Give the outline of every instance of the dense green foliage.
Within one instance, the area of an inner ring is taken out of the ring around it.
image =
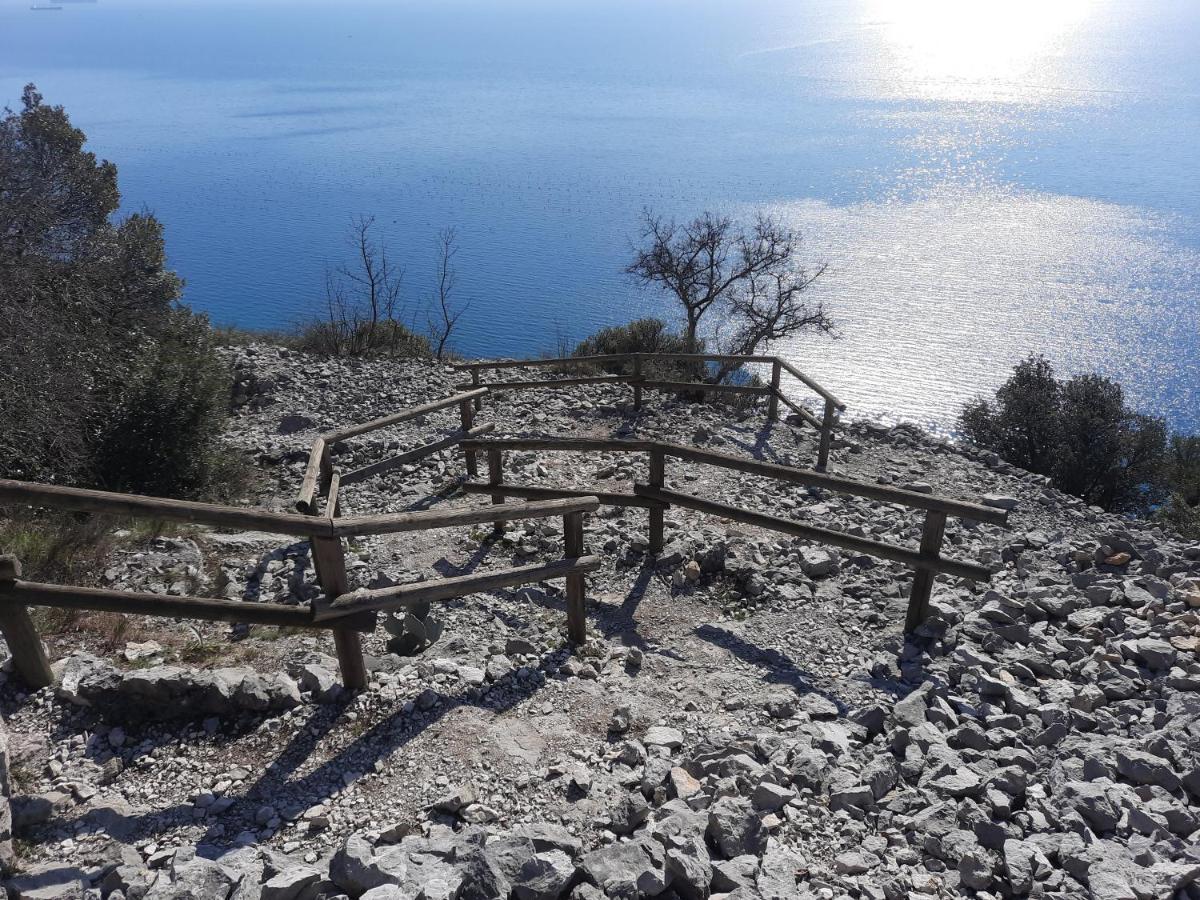
[[[1155,514],[1178,529],[1194,530],[1200,517],[1200,437],[1170,436],[1163,419],[1136,412],[1127,406],[1119,383],[1092,373],[1059,380],[1047,360],[1034,356],[1022,361],[992,399],[980,399],[966,405],[960,417],[962,432],[973,442],[1030,471],[1050,476],[1057,487],[1108,510],[1141,515]]]
[[[0,471],[6,477],[89,484],[107,488],[192,496],[210,491],[228,473],[218,439],[229,396],[229,372],[215,351],[207,322],[179,304],[182,283],[166,266],[161,223],[145,212],[114,221],[119,202],[116,167],[84,149],[85,134],[72,126],[63,108],[47,106],[32,85],[26,87],[20,112],[6,110],[0,121],[0,352]]]
[[[604,328],[579,343],[574,350],[573,356],[583,356],[640,353],[669,353],[704,352],[704,344],[699,340],[696,345],[690,345],[685,337],[671,331],[665,322],[655,318],[644,318],[626,324]],[[693,377],[699,374],[696,367],[683,362],[665,363],[646,363],[642,371],[648,376],[672,379]],[[627,367],[622,362],[606,367],[615,372],[627,371]]]

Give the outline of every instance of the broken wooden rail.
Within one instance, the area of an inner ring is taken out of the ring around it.
[[[33,688],[50,685],[54,678],[42,643],[27,609],[31,606],[70,608],[165,617],[332,630],[344,684],[351,689],[366,687],[367,675],[359,634],[374,630],[377,611],[399,608],[416,600],[448,599],[495,588],[562,578],[566,581],[568,636],[576,644],[586,640],[584,575],[598,566],[596,557],[587,555],[583,544],[583,515],[598,508],[600,500],[588,496],[487,506],[345,517],[337,515],[337,474],[333,475],[329,515],[286,513],[0,479],[0,504],[33,506],[194,523],[217,527],[240,528],[308,538],[322,595],[309,605],[288,605],[49,584],[23,580],[19,559],[0,555],[0,625],[19,675]],[[343,538],[557,516],[563,517],[564,557],[548,564],[518,567],[421,583],[388,597],[377,592],[366,602],[348,588]]]
[[[649,454],[648,482],[633,485],[633,493],[585,491],[605,505],[643,507],[649,510],[649,550],[656,555],[664,545],[664,512],[672,505],[896,562],[915,570],[904,630],[913,631],[927,618],[933,581],[938,574],[985,582],[991,579],[991,571],[982,565],[941,556],[946,521],[949,516],[1002,526],[1007,523],[1007,511],[979,504],[826,474],[822,472],[762,462],[729,454],[669,443],[643,440],[507,438],[465,440],[464,449],[486,452],[489,462],[488,482],[467,482],[463,487],[467,493],[490,494],[493,504],[503,503],[507,496],[538,498],[574,496],[585,492],[575,489],[509,484],[504,481],[503,452],[536,450],[645,453]],[[666,488],[666,461],[669,457],[681,460],[904,506],[925,512],[920,545],[916,549],[728,505]]]
[[[641,409],[643,389],[650,389],[676,393],[691,392],[738,394],[769,397],[767,417],[772,422],[778,419],[781,401],[801,419],[818,430],[819,440],[816,469],[822,471],[827,468],[833,434],[845,405],[840,399],[793,365],[777,356],[688,353],[629,353],[594,355],[537,360],[480,360],[456,364],[454,368],[469,372],[471,381],[461,387],[477,390],[485,388],[493,393],[508,391],[572,386],[586,384],[607,383],[632,385],[634,408]],[[770,383],[763,385],[733,384],[653,379],[644,374],[647,364],[658,361],[678,361],[705,364],[711,362],[740,364],[771,365]],[[484,382],[481,373],[485,371],[518,368],[574,368],[590,366],[611,366],[629,364],[631,371],[627,374],[586,375],[530,380]],[[782,390],[781,381],[784,374],[790,375],[819,397],[822,410],[819,416],[792,399]],[[481,400],[475,399],[475,410],[481,409]]]

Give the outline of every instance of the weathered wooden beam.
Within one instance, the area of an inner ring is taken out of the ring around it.
[[[479,360],[455,364],[453,368],[460,370],[502,369],[509,368],[527,367],[531,368],[566,365],[574,365],[623,361],[632,358],[639,354],[604,354],[586,356],[542,359],[506,360]]]
[[[314,516],[317,512],[316,499],[322,468],[322,461],[327,458],[327,445],[324,437],[318,436],[314,441],[310,451],[305,472],[303,476],[295,507],[299,512]]]
[[[481,450],[495,448],[512,451],[517,450],[574,451],[589,452],[601,451],[610,452],[648,452],[655,442],[640,440],[572,438],[489,438],[484,440],[468,440],[463,442],[463,446]]]
[[[858,537],[765,514],[752,512],[724,504],[666,490],[660,490],[639,483],[635,488],[638,493],[666,503],[696,510],[707,514],[740,522],[893,561],[902,563],[914,569],[924,568],[976,581],[990,581],[991,571],[980,565],[949,559],[930,559],[911,549],[891,544]]]
[[[18,603],[0,602],[0,630],[3,634],[17,672],[29,687],[36,690],[53,684],[54,676],[43,644],[26,607]],[[22,573],[19,560],[13,555],[0,556],[0,601],[18,583]]]
[[[459,404],[460,409],[461,433],[464,437],[472,433],[474,412],[472,401],[466,400]],[[463,452],[466,471],[468,477],[478,477],[477,459],[475,451],[464,448]]]
[[[571,643],[578,645],[586,643],[587,637],[586,628],[585,577],[582,570],[577,566],[566,574],[566,594],[568,637]],[[564,551],[567,558],[583,558],[585,550],[583,532],[583,513],[573,512],[563,516],[564,536]]]
[[[469,438],[478,437],[491,432],[494,428],[494,423],[485,423],[466,431],[458,430],[446,437],[349,472],[341,477],[341,485],[351,485],[381,475],[398,467],[421,459],[441,450],[461,444]]]
[[[767,363],[774,362],[776,357],[765,355],[755,355],[688,353],[682,352],[680,353],[648,353],[638,354],[644,359],[654,359],[702,362],[737,363]]]
[[[515,485],[506,483],[501,486],[499,494],[502,503],[504,497],[518,497],[526,499],[548,499],[574,497],[596,497],[602,506],[650,508],[660,505],[655,501],[629,493],[599,491],[584,489]],[[497,497],[495,486],[490,483],[467,482],[461,485],[463,492],[471,494],[490,494]]]
[[[335,472],[332,476],[327,500],[328,516],[335,518],[340,515],[340,496],[341,478],[340,474]]]
[[[549,388],[582,385],[612,383],[619,384],[635,381],[638,376],[628,375],[619,375],[574,376],[552,379],[526,380],[488,383],[489,390],[494,393],[516,390]]]
[[[88,610],[157,617],[306,628],[315,628],[310,609],[306,606],[289,606],[280,604],[187,596],[178,596],[42,583],[17,580],[10,582],[0,582],[0,607],[7,610],[19,605]],[[354,624],[370,627],[365,619]]]
[[[822,421],[802,406],[792,401],[781,390],[775,396],[791,409],[806,422],[819,430],[822,428]]]
[[[777,358],[781,367],[825,399],[833,402],[839,411],[844,410],[846,406],[837,397],[823,387],[810,377],[782,358]]]
[[[336,597],[347,592],[349,587],[346,571],[344,552],[340,538],[323,538],[313,537],[311,543],[314,567],[326,599]],[[368,679],[360,635],[357,630],[339,621],[334,629],[334,642],[344,686],[351,690],[361,690],[367,686]],[[320,621],[317,614],[322,605],[315,599],[309,609],[314,621]],[[374,626],[374,617],[372,613],[372,629]]]
[[[906,633],[913,631],[928,617],[931,592],[936,570],[922,567],[915,572],[910,594],[905,626]],[[935,511],[928,511],[924,522],[920,547],[920,556],[934,563],[939,559],[946,521],[946,514]]]
[[[919,509],[936,510],[961,518],[1002,525],[1007,523],[1007,511],[972,503],[834,476],[824,474],[809,470],[751,460],[729,454],[672,444],[661,444],[666,455],[699,463],[712,465],[785,481],[824,488],[832,491],[899,504]]]
[[[738,385],[734,384],[655,380],[645,380],[641,383],[644,388],[674,392],[691,392],[766,395],[770,393],[770,386]]]
[[[117,516],[142,517],[207,524],[213,526],[291,535],[307,535],[315,531],[332,534],[332,525],[328,519],[198,502],[83,489],[0,479],[0,503],[15,503],[91,512]]]
[[[821,429],[817,462],[816,467],[817,471],[824,472],[827,467],[831,448],[832,438],[837,416],[837,406],[833,400],[826,399]]]
[[[352,425],[326,432],[323,436],[326,442],[331,444],[419,417],[439,410],[457,405],[465,400],[474,400],[483,396],[489,391],[486,386],[413,407],[364,423]]]
[[[555,517],[571,512],[594,512],[599,506],[599,502],[593,494],[579,497],[463,509],[437,510],[340,518],[333,522],[335,533],[341,536],[384,534],[471,525],[491,521],[503,521]]]
[[[772,365],[772,371],[770,385],[770,396],[767,416],[769,421],[776,421],[778,418],[778,408],[780,389],[781,366],[779,360],[775,359]]]
[[[470,390],[477,390],[481,385],[479,369],[471,369],[470,373],[471,377]],[[482,395],[476,397],[473,401],[475,411],[481,411],[482,407]]]
[[[505,494],[497,489],[503,482],[503,458],[502,451],[497,447],[488,447],[487,452],[489,475],[488,485],[491,489],[490,493],[491,501],[494,506],[504,505],[505,500]],[[503,520],[493,520],[493,530],[497,532],[501,531],[503,527]]]
[[[661,552],[664,544],[664,521],[665,505],[661,503],[649,508],[649,531],[648,535],[649,551],[653,556]],[[661,447],[655,446],[650,450],[649,467],[649,482],[651,489],[663,491],[665,483],[665,456]]]
[[[423,603],[452,599],[474,593],[481,593],[505,587],[563,578],[573,573],[593,571],[601,565],[600,557],[590,555],[577,558],[566,558],[550,563],[511,568],[485,573],[466,575],[373,590],[362,589],[339,596],[332,603],[322,599],[313,609],[316,621],[329,621],[345,615],[367,611],[386,611]]]

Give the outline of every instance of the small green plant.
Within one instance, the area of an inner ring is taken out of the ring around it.
[[[412,605],[406,612],[390,614],[384,624],[385,630],[392,635],[387,644],[389,651],[401,656],[413,656],[422,652],[438,640],[443,632],[442,622],[430,616],[430,603]]]

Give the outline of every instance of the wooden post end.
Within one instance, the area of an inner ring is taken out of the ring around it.
[[[571,643],[578,645],[584,644],[587,638],[586,627],[585,578],[582,573],[570,573],[566,578],[568,636]],[[569,558],[577,558],[584,555],[583,526],[583,513],[575,512],[563,516],[565,555]]]

